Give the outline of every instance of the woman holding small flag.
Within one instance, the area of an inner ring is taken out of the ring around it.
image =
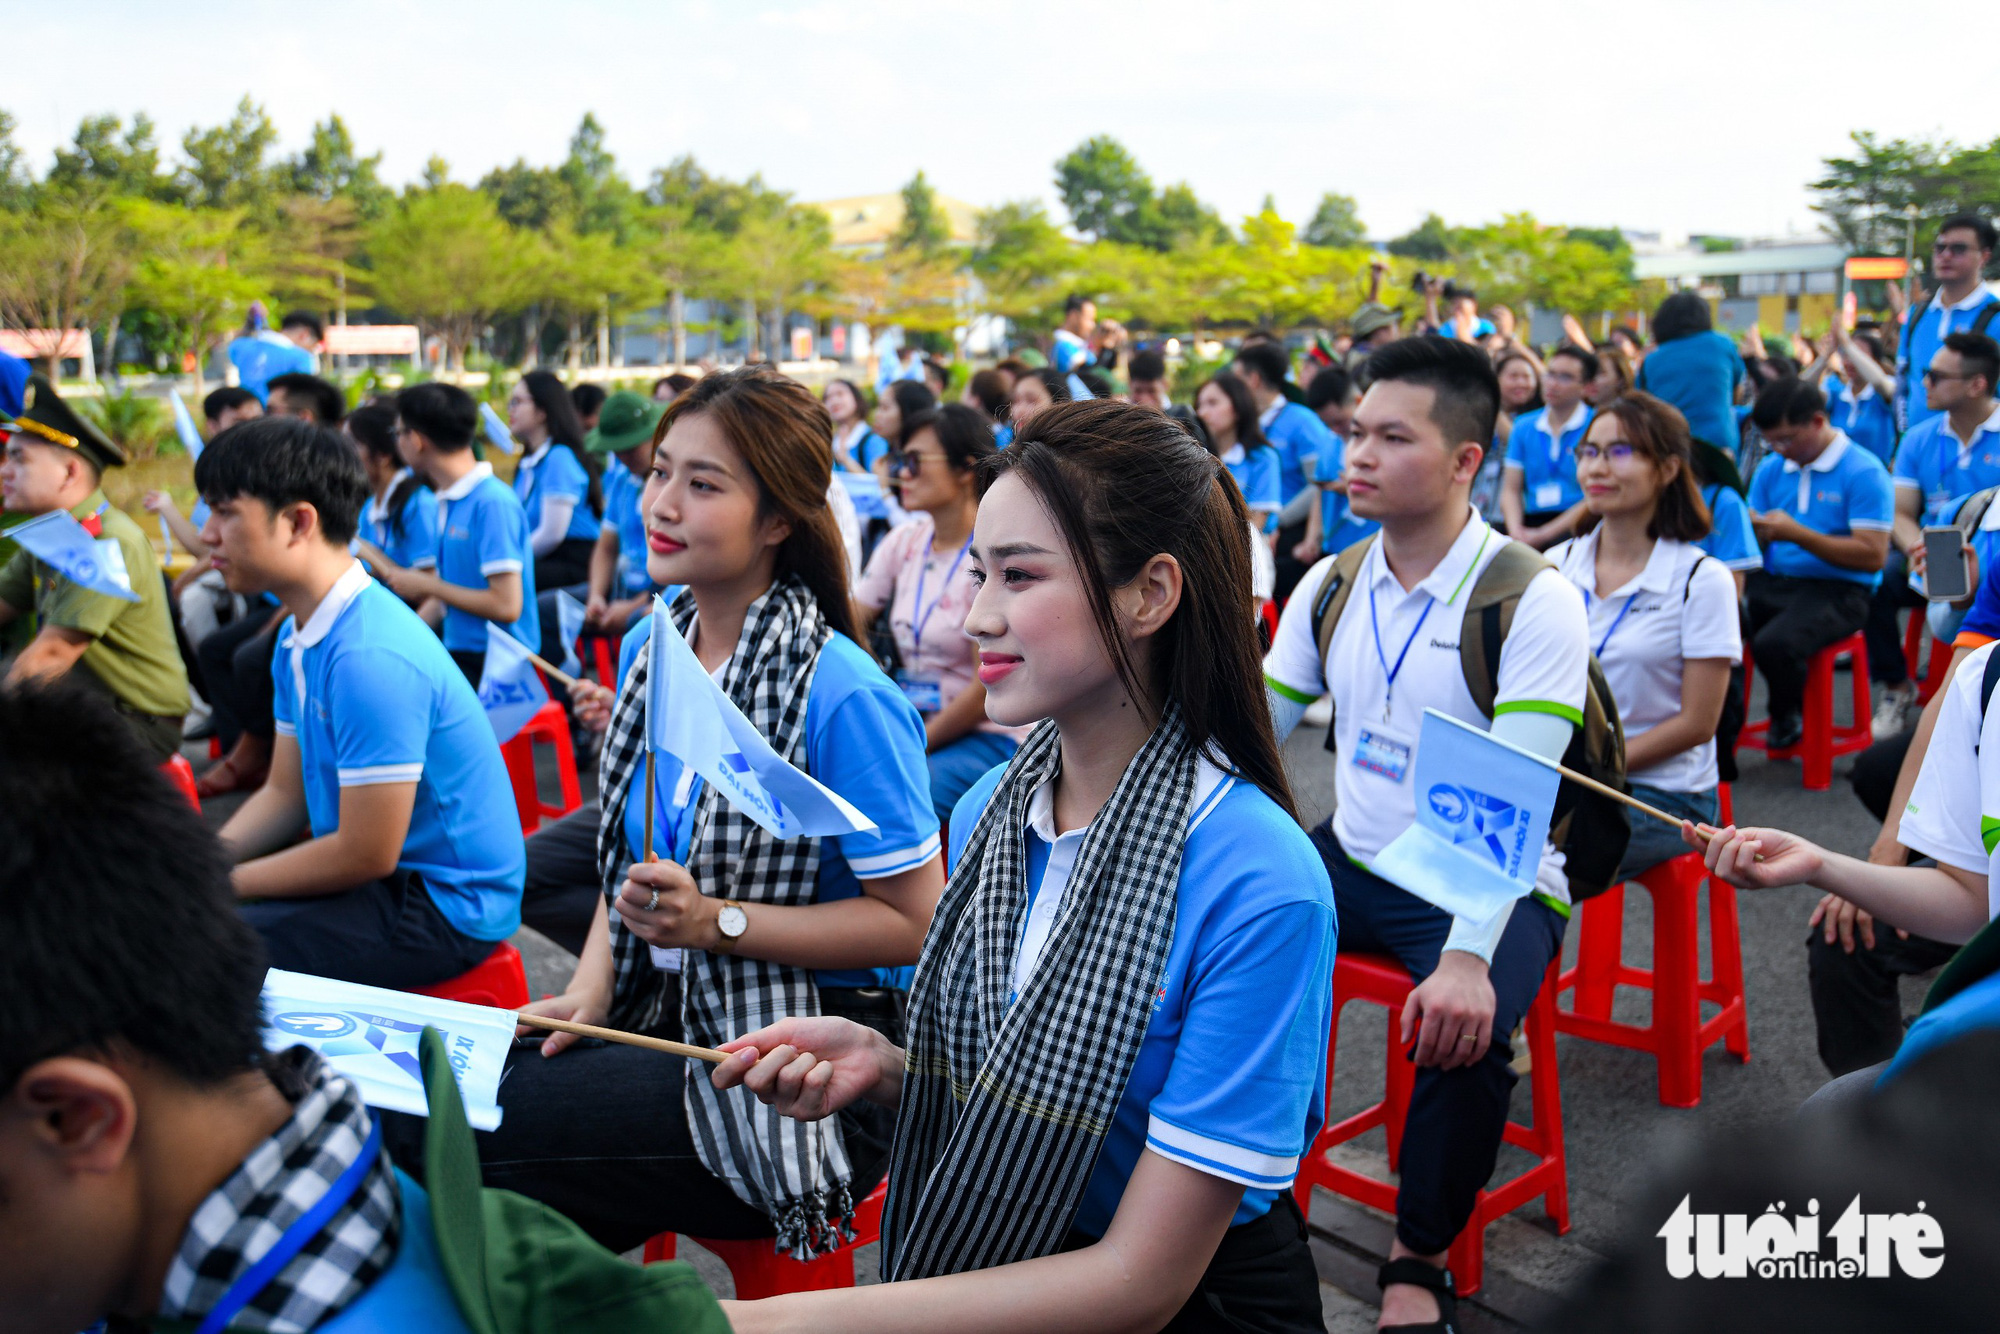
[[[906,1044],[833,1017],[791,1018],[736,1039],[714,1077],[809,1123],[862,1105],[896,1109],[895,1150],[882,1234],[883,1286],[800,1294],[731,1306],[732,1327],[747,1330],[1322,1330],[1321,1300],[1291,1180],[1321,1121],[1336,923],[1328,877],[1297,819],[1258,682],[1247,509],[1225,466],[1166,416],[1125,403],[1098,401],[1045,408],[989,468],[971,553],[980,590],[966,618],[995,720],[1038,726],[1006,769],[986,775],[959,803],[951,823],[954,868],[913,982]]]

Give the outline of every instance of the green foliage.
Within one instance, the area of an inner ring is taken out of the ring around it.
[[[289,190],[322,201],[349,200],[357,217],[368,221],[380,216],[393,203],[394,192],[378,179],[382,153],[361,157],[341,116],[331,115],[326,122],[314,125],[309,145],[296,157],[281,165],[281,177]]]
[[[432,325],[446,342],[455,365],[464,365],[465,352],[480,329],[497,313],[515,307],[528,283],[528,265],[520,233],[503,219],[490,196],[462,185],[448,182],[426,190],[408,192],[372,232],[369,246],[377,286],[393,295],[395,308]]]
[[[1102,134],[1086,140],[1056,163],[1056,188],[1077,230],[1095,239],[1165,252],[1178,246],[1214,244],[1227,239],[1227,230],[1214,210],[1200,201],[1189,184],[1177,183],[1156,194],[1151,180],[1123,144]]]
[[[267,204],[278,186],[277,175],[264,161],[278,134],[268,115],[245,94],[229,122],[206,130],[192,128],[183,136],[182,146],[186,161],[180,173],[185,199],[194,206],[219,208],[260,207]]]
[[[1961,211],[1989,213],[2000,190],[2000,140],[1967,149],[1950,140],[1882,139],[1872,132],[1858,131],[1852,134],[1853,155],[1824,159],[1825,176],[1811,184],[1815,207],[1836,237],[1855,253],[1901,255],[1913,209],[1919,254],[1941,220]]]
[[[13,137],[17,124],[15,118],[4,110],[0,110],[0,209],[13,210],[25,207],[29,201],[33,181],[22,152]]]
[[[894,248],[913,250],[925,255],[934,255],[943,249],[949,240],[949,221],[937,204],[935,191],[920,169],[901,191],[904,212],[902,220],[889,242]]]
[[[1358,247],[1365,244],[1366,234],[1356,201],[1351,197],[1331,192],[1323,194],[1312,216],[1300,234],[1302,242],[1315,246],[1334,248]]]
[[[81,410],[138,461],[153,458],[167,446],[175,453],[180,450],[166,405],[157,399],[141,397],[129,391],[77,400]]]
[[[178,193],[172,178],[162,174],[154,123],[143,113],[137,113],[128,130],[115,113],[86,117],[80,124],[71,147],[56,149],[54,164],[46,180],[47,187],[70,192],[94,188],[114,194],[156,199],[172,198]]]
[[[1448,259],[1452,250],[1451,230],[1439,215],[1431,213],[1414,229],[1387,242],[1385,247],[1389,254],[1409,258],[1439,262]]]

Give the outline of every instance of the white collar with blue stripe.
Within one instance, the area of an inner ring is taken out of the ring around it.
[[[1821,473],[1830,472],[1837,466],[1852,441],[1843,431],[1835,430],[1833,441],[1810,464],[1804,465],[1805,470]],[[1783,462],[1783,471],[1788,474],[1801,472],[1801,464],[1787,457]]]
[[[1237,780],[1202,756],[1197,756],[1197,769],[1194,792],[1187,822],[1187,833],[1191,835],[1213,812]],[[1053,807],[1053,794],[1056,776],[1052,775],[1031,794],[1026,813],[1025,826],[1046,844],[1053,845],[1059,837],[1084,834],[1088,825],[1060,834],[1056,831]]]
[[[437,493],[437,499],[441,502],[449,502],[465,497],[481,482],[494,475],[492,464],[486,461],[481,461],[449,487]]]

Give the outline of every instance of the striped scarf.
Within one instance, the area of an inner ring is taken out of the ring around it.
[[[836,1247],[851,1219],[850,1170],[837,1120],[803,1123],[780,1116],[740,1088],[720,1093],[709,1083],[707,1067],[689,1061],[684,1097],[688,1121],[701,1162],[747,1203],[773,1218],[778,1250],[806,1259]],[[724,672],[723,688],[780,756],[805,769],[805,715],[820,651],[832,634],[808,588],[786,575],[749,607],[739,644]],[[819,859],[818,839],[777,840],[705,785],[696,809],[687,870],[705,895],[745,902],[800,906],[814,900]],[[812,970],[689,948],[683,952],[680,1021],[684,1041],[711,1047],[785,1017],[821,1013]],[[648,654],[633,662],[613,710],[602,762],[603,799],[597,852],[604,893],[614,899],[632,860],[624,833],[625,809],[636,775],[643,772]],[[615,910],[608,915],[615,979],[612,1023],[649,1032],[662,1026],[665,976],[652,965],[645,941],[628,930]],[[692,637],[696,606],[685,591],[669,609],[682,634]]]
[[[1030,796],[1060,770],[1060,744],[1054,724],[1043,723],[1020,748],[965,845],[930,927],[909,998],[906,1073],[892,1156],[894,1166],[881,1234],[884,1279],[901,1280],[982,1269],[1053,1253],[1066,1236],[1148,1028],[1175,929],[1178,879],[1197,766],[1176,706],[1171,706],[1088,828],[1039,966],[1010,1006],[1012,974],[1030,894],[1024,832]]]

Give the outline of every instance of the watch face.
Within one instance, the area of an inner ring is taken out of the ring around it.
[[[730,904],[723,907],[719,912],[717,924],[722,935],[733,939],[743,934],[747,927],[747,916],[740,906]]]

